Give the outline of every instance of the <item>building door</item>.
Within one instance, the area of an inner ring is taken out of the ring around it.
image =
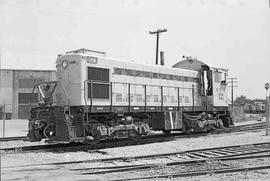
[[[29,105],[31,100],[31,104],[36,104],[38,101],[38,93],[19,93],[18,96],[18,119],[28,119],[29,117],[30,106]]]

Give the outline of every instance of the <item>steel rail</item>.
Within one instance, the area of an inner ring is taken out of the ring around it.
[[[11,141],[16,141],[20,140],[27,141],[27,137],[25,136],[18,136],[14,137],[2,137],[0,138],[0,142]],[[250,127],[251,129],[255,128],[255,129],[263,127],[261,126],[265,126],[265,123],[254,123],[256,124],[248,125],[243,125],[234,127],[234,129],[243,128],[248,127],[248,128]],[[179,133],[174,133],[176,134],[171,134],[174,135],[178,136],[179,135],[183,135]],[[216,131],[219,133],[223,132],[222,131],[222,129]],[[261,128],[263,129],[265,127]],[[167,137],[169,136],[167,135],[166,135]],[[226,130],[225,128],[224,130]]]
[[[82,171],[89,170],[100,170],[109,169],[107,170],[114,169],[128,168],[135,167],[144,167],[145,165],[145,169],[155,167],[163,166],[182,165],[189,164],[200,163],[208,161],[216,161],[214,160],[221,161],[237,160],[244,159],[250,159],[259,158],[270,157],[270,154],[262,155],[252,155],[254,154],[258,154],[268,152],[270,153],[270,150],[266,151],[254,153],[240,154],[239,155],[227,156],[216,157],[201,159],[197,159],[185,160],[177,162],[159,163],[147,164],[143,164],[125,165],[110,166],[92,167],[87,168],[69,169],[72,170]],[[110,172],[112,171],[108,171],[106,173]],[[93,172],[90,174],[94,174]]]
[[[0,142],[9,141],[25,140],[28,138],[25,136],[19,136],[17,137],[2,137],[0,138]]]
[[[53,143],[55,144],[39,145],[26,146],[20,147],[13,147],[5,148],[1,148],[0,151],[11,152],[25,152],[29,151],[33,152],[38,151],[53,151],[58,148],[63,148],[61,149],[75,147],[81,145],[78,143],[66,143],[68,144],[60,143],[62,144]]]
[[[84,173],[82,173],[88,175],[99,174],[103,174],[128,171],[134,171],[142,169],[147,169],[165,167],[170,166],[181,165],[192,164],[196,164],[206,162],[210,160],[213,161],[217,160],[222,161],[236,160],[245,159],[252,159],[259,158],[270,157],[270,154],[265,155],[258,155],[254,156],[251,154],[255,154],[268,152],[270,153],[270,149],[267,150],[259,152],[257,152],[242,154],[237,154],[230,156],[226,156],[214,157],[202,159],[194,159],[188,160],[178,161],[163,163],[146,164],[130,165],[115,166],[102,168],[104,167],[98,167],[94,169],[111,169],[109,170],[105,170],[92,172]],[[90,170],[94,168],[82,168],[80,169],[69,169],[72,170],[81,171]],[[244,156],[247,155],[249,156]]]
[[[63,162],[49,163],[49,165],[56,165],[75,164],[83,163],[102,162],[106,162],[121,161],[125,161],[143,159],[157,157],[164,157],[169,156],[182,154],[195,152],[210,151],[223,149],[232,148],[251,148],[255,146],[270,145],[270,142],[263,142],[265,143],[249,144],[239,145],[235,146],[231,146],[219,147],[211,148],[199,149],[191,150],[176,152],[167,153],[159,154],[154,154],[138,156],[130,157],[116,157],[99,159],[83,160],[75,161]],[[47,163],[46,165],[48,165]]]
[[[234,132],[247,131],[260,129],[264,129],[264,127],[258,127],[245,129],[245,128],[241,129],[237,129],[244,126],[239,126],[241,127],[237,127],[222,129],[217,130],[211,133],[205,132],[200,132],[188,135],[187,135],[183,133],[175,133],[167,135],[162,134],[146,136],[142,137],[142,139],[136,142],[132,141],[129,139],[120,139],[114,142],[110,142],[110,140],[101,141],[101,142],[95,145],[86,145],[82,143],[69,143],[63,144],[65,143],[57,144],[57,143],[42,145],[36,145],[19,147],[1,148],[0,151],[8,151],[12,152],[13,151],[17,152],[38,151],[57,151],[58,149],[62,151],[70,151],[67,149],[88,150],[92,150],[96,149],[109,148],[122,146],[126,146],[140,144],[145,144],[159,142],[171,141],[176,139],[183,138],[191,138],[210,135],[213,134],[220,134]]]
[[[227,168],[217,169],[201,170],[197,171],[179,172],[174,173],[159,175],[148,176],[142,177],[138,177],[122,179],[112,179],[108,181],[117,181],[138,180],[151,179],[156,178],[154,179],[161,178],[170,178],[185,177],[200,176],[209,174],[213,175],[214,174],[222,174],[227,173],[244,172],[257,170],[261,170],[270,169],[270,165],[259,165],[261,166],[256,166],[240,168]]]
[[[262,146],[265,146],[270,145],[270,142],[262,142],[264,143],[248,144],[240,145],[221,147],[207,148],[201,149],[197,149],[184,151],[168,153],[158,154],[145,155],[132,157],[116,157],[99,159],[81,160],[76,161],[58,162],[50,163],[32,164],[16,166],[15,167],[37,166],[44,165],[59,165],[78,164],[83,163],[102,162],[106,162],[123,161],[127,161],[134,160],[151,158],[156,157],[163,157],[176,155],[190,153],[206,151],[210,151],[224,149],[233,149],[237,148],[241,153],[241,149],[243,152],[243,149],[248,149],[256,147],[259,149],[264,147]],[[241,155],[253,154],[258,153],[262,153],[263,150],[255,152],[256,150],[255,151],[246,153],[242,153]],[[231,157],[234,156],[236,155],[231,155]],[[13,168],[14,168],[14,166],[10,167]],[[3,167],[6,168],[10,168],[8,167]],[[240,154],[237,155],[240,156]],[[227,155],[223,156],[226,157],[226,156]],[[263,151],[266,152],[268,151]]]

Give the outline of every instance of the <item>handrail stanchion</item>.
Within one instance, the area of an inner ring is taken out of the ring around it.
[[[144,87],[145,91],[144,89],[145,96],[144,94],[145,102],[145,108],[144,109],[146,113],[147,101],[147,94],[146,96],[147,92],[147,88],[146,90],[147,85],[144,85]]]
[[[111,101],[110,112],[112,112],[113,100],[113,93],[112,82],[110,82],[110,99]]]
[[[163,111],[163,86],[159,86],[161,87],[161,111]]]
[[[131,102],[130,97],[131,99],[130,88],[131,84],[129,82],[128,85],[128,111],[131,111]]]

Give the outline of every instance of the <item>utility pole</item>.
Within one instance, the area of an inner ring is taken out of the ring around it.
[[[2,115],[3,123],[3,137],[5,137],[5,124],[6,116],[5,105],[5,101],[4,99],[3,112],[3,117]]]
[[[165,29],[159,29],[155,31],[149,31],[149,34],[156,34],[157,39],[156,40],[156,65],[158,65],[158,59],[159,45],[159,34],[164,32],[168,32],[167,31],[166,27]]]
[[[265,105],[266,109],[266,136],[270,135],[269,134],[269,94],[268,96],[269,83],[267,83],[265,84],[266,94],[266,107]]]
[[[238,82],[233,80],[237,80],[237,78],[227,78],[231,81],[227,82],[232,84],[228,87],[231,87],[231,106],[232,114],[233,116],[234,106],[234,87],[238,87],[233,84]]]
[[[0,89],[1,87],[2,82],[1,77],[2,72],[1,65],[1,46],[0,48]]]
[[[0,48],[0,71],[1,69],[1,46]]]

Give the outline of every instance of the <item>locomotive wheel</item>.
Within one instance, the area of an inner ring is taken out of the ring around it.
[[[162,132],[167,135],[171,133],[171,130],[167,130],[163,129]]]
[[[88,135],[94,138],[93,140],[89,139],[88,140],[86,135],[85,142],[86,144],[91,145],[95,145],[99,143],[101,139],[101,135],[99,131],[96,131],[96,128],[99,126],[103,126],[103,124],[102,124],[98,121],[94,119],[90,119],[92,120],[87,121],[87,124],[85,126],[87,134]]]
[[[93,145],[91,146],[98,144],[100,141],[100,139],[91,140],[85,139],[85,143],[89,145]]]
[[[90,140],[86,138],[85,141],[86,144],[90,145],[94,145],[98,144],[101,140],[101,136],[102,135],[98,134],[96,136],[95,134],[94,140]]]

